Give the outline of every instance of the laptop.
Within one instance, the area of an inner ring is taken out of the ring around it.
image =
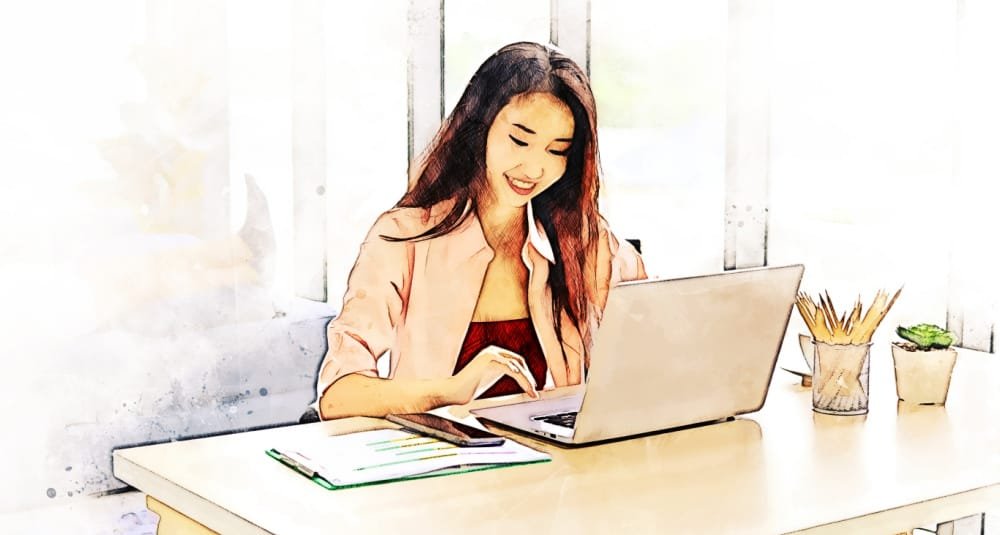
[[[575,395],[473,410],[476,416],[511,429],[536,435],[564,444],[579,445],[723,420],[759,410],[763,406],[804,269],[802,265],[738,270],[692,277],[628,282],[611,288],[601,324],[595,333],[585,388]]]

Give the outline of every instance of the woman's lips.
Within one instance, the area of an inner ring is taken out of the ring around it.
[[[521,195],[529,195],[534,189],[537,184],[512,178],[506,175],[504,175],[508,183],[512,190]]]

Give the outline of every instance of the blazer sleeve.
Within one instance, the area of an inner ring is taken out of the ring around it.
[[[626,241],[619,241],[611,231],[606,221],[601,217],[599,231],[599,242],[597,254],[597,304],[599,311],[603,311],[610,288],[621,282],[644,279],[648,278],[642,258],[632,245]]]
[[[611,248],[614,252],[613,255],[612,286],[620,282],[640,280],[648,278],[643,261],[640,255],[632,245],[632,244],[626,241],[619,242],[613,234],[609,231],[609,240],[612,244]]]
[[[596,274],[595,301],[592,305],[589,324],[581,331],[583,359],[577,359],[583,368],[576,370],[576,376],[583,377],[589,367],[590,347],[592,340],[592,333],[596,332],[605,309],[610,288],[622,282],[648,278],[642,258],[632,245],[626,241],[620,242],[610,230],[607,223],[602,217],[599,221],[599,236],[595,268]]]
[[[381,235],[400,236],[400,228],[390,211],[377,220],[361,245],[358,257],[350,273],[341,311],[327,326],[328,348],[318,373],[316,407],[321,396],[335,381],[348,374],[359,373],[372,377],[378,377],[376,366],[378,358],[393,346],[397,326],[404,310],[408,289],[407,251],[413,248],[408,242],[393,242],[382,239]]]

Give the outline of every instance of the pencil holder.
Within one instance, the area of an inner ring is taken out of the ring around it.
[[[869,393],[869,362],[871,343],[859,344],[830,344],[814,340],[813,382],[812,387],[813,411],[834,415],[859,415],[868,413]]]

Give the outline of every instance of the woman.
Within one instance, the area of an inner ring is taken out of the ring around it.
[[[466,403],[477,397],[525,392],[536,398],[539,386],[577,385],[583,380],[591,337],[605,303],[609,287],[623,280],[645,278],[644,266],[633,247],[612,237],[597,209],[598,181],[596,107],[586,76],[575,63],[557,50],[532,43],[516,43],[502,48],[480,67],[427,151],[408,193],[373,225],[350,275],[342,312],[328,327],[329,347],[317,380],[318,408],[322,419],[355,415],[382,416],[388,413],[420,412],[445,405]],[[389,379],[377,378],[376,361],[386,350],[390,352]]]

